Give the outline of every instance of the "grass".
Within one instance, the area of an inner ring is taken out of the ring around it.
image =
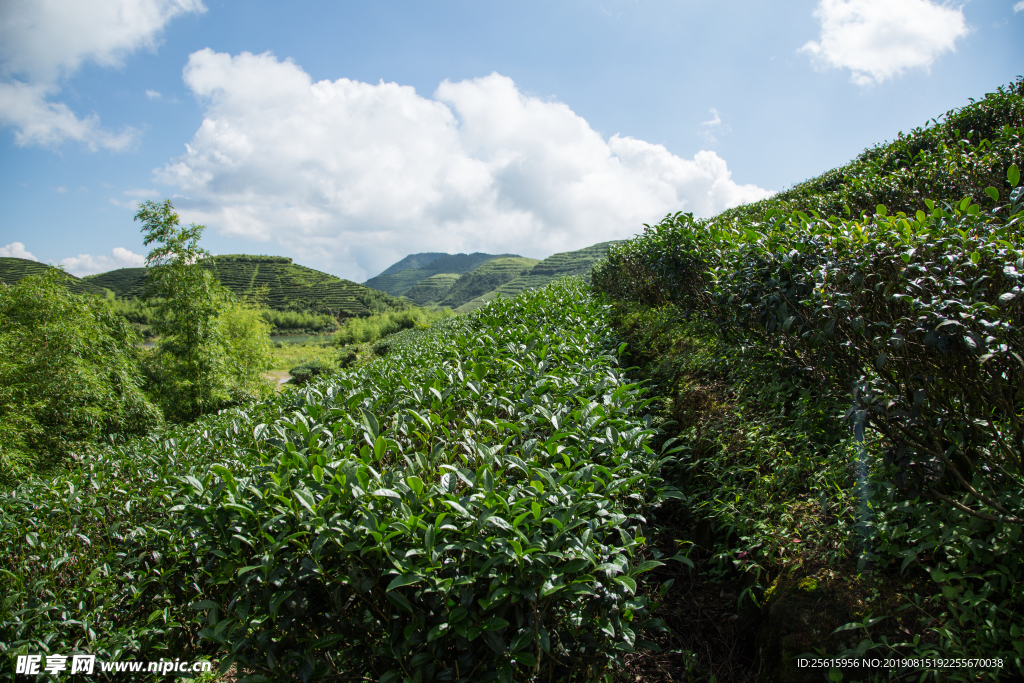
[[[272,352],[272,364],[271,371],[287,371],[296,366],[313,360],[331,360],[339,353],[337,348],[328,337],[323,341],[316,342],[312,341],[303,343],[286,343],[276,344]]]

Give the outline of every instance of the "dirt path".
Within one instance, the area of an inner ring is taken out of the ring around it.
[[[291,376],[288,371],[272,371],[265,374],[268,379],[275,383],[275,390],[281,390],[284,383],[290,380]]]

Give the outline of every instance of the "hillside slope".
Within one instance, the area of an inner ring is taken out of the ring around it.
[[[418,305],[426,305],[440,301],[451,289],[454,284],[463,276],[453,273],[441,273],[431,276],[413,286],[404,296]]]
[[[291,258],[278,256],[222,255],[205,260],[202,265],[216,274],[223,285],[239,296],[253,295],[261,288],[266,287],[266,304],[271,308],[283,311],[307,311],[338,316],[366,315],[372,312],[403,307],[403,303],[385,294],[356,283],[294,263]],[[141,295],[146,286],[147,268],[126,268],[87,277],[87,282],[111,289],[118,297],[135,298]]]
[[[55,267],[46,264],[31,260],[13,257],[0,257],[0,281],[10,285],[14,284],[23,277],[42,274]],[[69,290],[77,294],[87,293],[102,296],[107,296],[107,290],[102,286],[68,274],[66,285]]]
[[[363,285],[383,292],[393,296],[403,296],[416,285],[431,276],[444,273],[461,275],[470,271],[491,260],[504,257],[519,257],[515,254],[489,254],[477,252],[472,254],[446,254],[430,261],[426,266],[415,268],[406,268],[397,272],[392,272],[395,267],[416,255],[410,256],[387,269],[381,274],[366,281]]]
[[[701,220],[680,211],[612,250],[592,274],[593,288],[609,297],[627,363],[646,384],[654,423],[663,425],[679,455],[672,478],[686,495],[658,535],[693,549],[688,555],[696,578],[683,593],[666,592],[663,615],[678,639],[658,642],[664,652],[695,649],[685,634],[709,632],[696,610],[682,608],[697,594],[708,613],[736,610],[745,593],[753,597],[747,618],[700,643],[704,672],[740,662],[761,681],[807,681],[796,662],[805,651],[836,659],[899,655],[899,662],[875,680],[1024,681],[1020,616],[1024,598],[1024,503],[1024,334],[1024,232],[1024,78],[1010,85],[861,154],[852,162],[762,201]],[[925,661],[957,661],[982,650],[1000,666],[942,673]],[[650,654],[640,670],[664,670],[667,655]],[[850,638],[851,625],[862,629],[863,637]]]
[[[509,297],[518,295],[522,291],[543,286],[558,278],[577,274],[588,280],[592,266],[603,258],[611,246],[620,243],[620,241],[610,241],[596,244],[576,251],[557,253],[539,262],[531,269],[488,292],[466,302],[456,308],[456,312],[468,312],[474,310],[499,294]]]
[[[438,303],[443,306],[456,308],[505,284],[528,272],[540,262],[540,260],[522,257],[509,257],[496,259],[487,262],[475,269],[462,275],[452,286],[445,296]]]

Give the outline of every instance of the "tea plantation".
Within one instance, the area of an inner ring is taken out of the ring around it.
[[[24,277],[30,275],[40,275],[54,267],[27,259],[12,257],[0,257],[0,282],[12,285]],[[70,275],[65,283],[68,289],[78,294],[86,293],[101,296],[107,296],[107,291],[105,287]]]
[[[295,264],[288,257],[239,255],[221,255],[204,260],[203,266],[214,273],[223,285],[239,296],[250,295],[265,287],[267,307],[282,311],[301,311],[338,316],[358,316],[404,306],[399,300],[358,284],[309,268]],[[117,297],[136,298],[141,296],[146,286],[147,270],[143,268],[125,268],[84,278],[85,282],[112,290]]]
[[[1024,274],[1024,78],[987,96],[773,198],[705,219],[674,213],[631,240],[559,254],[532,265],[514,256],[416,254],[373,280],[419,298],[469,296],[482,263],[507,281],[459,306],[466,313],[370,342],[296,389],[132,438],[116,434],[63,467],[0,484],[0,651],[5,655],[90,653],[102,660],[213,659],[220,673],[204,680],[437,682],[448,681],[761,681],[1024,681]],[[342,307],[348,292],[368,309],[394,299],[360,299],[354,285],[269,257],[221,257],[206,264],[239,293],[267,284],[287,293],[279,306],[312,306],[314,291]],[[130,272],[99,282],[130,289]],[[18,398],[0,391],[0,410]]]
[[[664,528],[688,545],[706,578],[690,590],[733,596],[715,609],[759,617],[760,626],[720,629],[716,648],[701,649],[691,636],[700,619],[677,610],[672,628],[681,638],[662,644],[690,654],[684,667],[694,675],[747,680],[734,663],[741,654],[762,681],[843,680],[1024,680],[1024,346],[1021,280],[1024,269],[1024,79],[866,153],[853,162],[769,199],[704,220],[676,213],[611,251],[593,273],[594,288],[615,300],[616,329],[630,342],[630,359],[650,381],[657,415],[680,436],[680,456],[666,476],[687,495]],[[881,662],[855,673],[832,665],[823,672],[797,668],[799,658],[825,656]]]
[[[479,312],[393,337],[386,358],[261,404],[233,410],[75,462],[63,475],[25,480],[0,494],[0,538],[8,550],[0,560],[5,587],[0,608],[0,649],[8,656],[26,652],[93,653],[102,660],[212,657],[256,680],[474,680],[592,679],[640,645],[645,631],[659,627],[638,587],[642,574],[660,565],[645,550],[645,518],[668,492],[657,475],[663,460],[652,448],[656,431],[644,419],[643,389],[623,376],[605,310],[576,279],[489,305]]]

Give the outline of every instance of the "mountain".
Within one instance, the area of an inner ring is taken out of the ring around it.
[[[379,275],[366,281],[364,285],[396,297],[404,295],[416,285],[434,275],[441,274],[464,274],[493,259],[505,257],[519,257],[514,254],[504,254],[496,255],[476,252],[472,254],[444,254],[431,260],[424,266],[395,270],[396,267],[411,259],[410,263],[416,263],[415,257],[430,256],[430,254],[419,254],[411,255],[391,266]]]
[[[39,275],[55,267],[27,259],[12,257],[0,257],[0,281],[12,286],[19,280],[30,275]],[[77,294],[87,293],[102,296],[107,296],[107,289],[66,273],[67,277],[66,285],[69,290]]]
[[[403,307],[403,303],[397,299],[381,292],[332,275],[293,263],[291,258],[278,256],[222,255],[203,260],[202,265],[215,274],[223,285],[239,296],[253,295],[265,287],[266,305],[277,310],[289,310],[352,316],[366,315],[372,312]],[[144,268],[126,268],[86,277],[84,281],[112,290],[119,298],[138,298],[145,289],[148,270]]]
[[[494,259],[485,263],[473,270],[460,276],[443,298],[438,303],[442,306],[456,308],[505,284],[523,275],[541,262],[537,259],[518,257],[506,257]]]
[[[443,256],[448,256],[448,254],[441,252],[428,252],[408,255],[398,262],[390,266],[376,277],[391,275],[407,269],[421,269],[425,268],[436,259]]]
[[[604,257],[610,246],[620,243],[620,241],[610,241],[593,245],[576,251],[557,253],[541,261],[531,269],[488,292],[458,306],[455,310],[460,313],[474,310],[496,296],[515,296],[524,290],[540,287],[560,277],[574,275],[581,275],[588,279],[592,266]]]

